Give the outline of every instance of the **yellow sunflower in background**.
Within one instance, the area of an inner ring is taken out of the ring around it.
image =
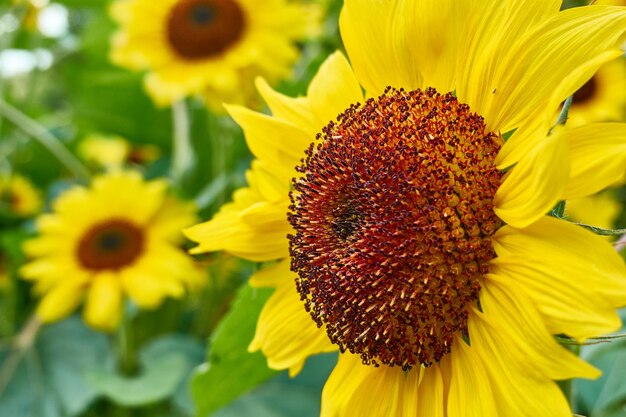
[[[566,211],[568,215],[573,221],[580,222],[602,228],[608,229],[612,229],[616,220],[621,212],[622,206],[616,199],[611,190],[606,190],[596,195],[590,197],[575,199],[567,201]]]
[[[626,71],[626,58],[621,58],[602,66],[579,90],[574,93],[573,100],[568,116],[568,125],[579,126],[588,123],[604,121],[623,121],[626,113]]]
[[[281,0],[162,0],[157,2],[150,0],[119,0],[112,6],[112,14],[121,26],[121,31],[116,34],[113,40],[111,56],[113,62],[130,69],[149,72],[145,80],[147,90],[157,104],[168,105],[190,95],[203,95],[214,108],[221,110],[221,102],[248,103],[255,95],[252,83],[254,77],[261,75],[273,81],[287,77],[298,54],[296,42],[302,40],[314,30],[318,12],[316,7],[295,1]]]
[[[159,149],[153,145],[139,145],[135,144],[131,145],[126,139],[118,136],[108,136],[96,134],[92,134],[84,138],[80,143],[78,147],[78,151],[81,157],[86,161],[91,164],[108,169],[118,169],[129,163],[142,164],[155,161],[160,155]]]
[[[339,25],[350,63],[339,52],[329,57],[309,86],[306,97],[288,98],[259,80],[258,87],[273,115],[266,115],[233,105],[227,110],[242,127],[254,159],[247,182],[211,221],[187,229],[187,236],[200,243],[193,252],[223,250],[253,261],[279,261],[252,276],[251,285],[276,288],[262,311],[250,349],[263,351],[270,367],[297,373],[309,355],[338,349],[342,353],[322,393],[322,417],[443,416],[571,416],[569,405],[554,380],[597,377],[599,372],[558,344],[552,335],[562,334],[581,340],[618,329],[621,321],[613,309],[626,304],[626,266],[610,245],[594,233],[546,214],[559,200],[591,194],[617,180],[626,162],[626,124],[589,125],[573,129],[551,128],[553,111],[603,64],[621,55],[619,44],[626,26],[626,9],[593,5],[559,12],[561,0],[415,1],[345,0]]]
[[[40,211],[43,203],[39,192],[27,178],[17,174],[9,176],[0,176],[0,209],[19,217],[24,217],[31,216]]]
[[[83,315],[87,323],[96,328],[107,330],[116,327],[122,313],[124,295],[128,297],[141,308],[154,308],[161,304],[165,297],[182,297],[186,287],[194,288],[202,284],[203,277],[192,261],[179,246],[182,242],[181,228],[193,223],[196,209],[191,204],[182,202],[167,194],[167,184],[164,180],[144,181],[138,173],[118,171],[95,178],[90,189],[78,186],[66,191],[53,203],[53,213],[41,215],[37,220],[39,236],[25,243],[25,252],[33,259],[20,269],[23,277],[34,282],[34,291],[43,297],[36,313],[45,323],[58,320],[73,312],[84,299]]]

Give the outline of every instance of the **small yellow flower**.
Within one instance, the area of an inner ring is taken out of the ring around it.
[[[62,194],[54,203],[52,213],[40,216],[37,220],[39,236],[25,243],[24,250],[33,260],[20,269],[23,277],[34,282],[34,291],[43,297],[37,310],[38,315],[45,323],[58,320],[73,312],[84,299],[83,317],[90,326],[105,330],[114,328],[120,319],[124,295],[143,308],[153,308],[159,306],[165,297],[182,297],[186,287],[197,287],[204,278],[193,262],[179,247],[182,242],[181,229],[195,220],[194,205],[182,202],[167,194],[167,183],[161,180],[145,182],[138,173],[118,171],[95,178],[90,188],[77,186]]]
[[[621,177],[626,161],[626,124],[595,124],[574,128],[552,128],[553,115],[564,100],[586,82],[601,65],[621,55],[620,42],[626,28],[626,9],[595,5],[560,11],[561,0],[345,0],[340,20],[341,35],[350,60],[337,52],[327,59],[311,83],[305,97],[289,98],[259,80],[258,87],[273,114],[269,115],[230,105],[228,111],[241,126],[255,159],[247,176],[248,186],[239,190],[212,220],[185,231],[198,245],[193,252],[224,250],[255,262],[278,261],[253,275],[250,285],[276,288],[260,315],[251,350],[262,350],[272,368],[298,373],[309,355],[336,350],[342,353],[322,392],[321,417],[468,417],[572,416],[571,408],[554,380],[598,377],[600,372],[558,344],[553,335],[566,334],[579,341],[616,330],[622,325],[614,308],[626,305],[626,266],[607,241],[567,221],[546,215],[558,201],[594,194]]]
[[[39,192],[28,179],[18,174],[10,176],[4,176],[0,177],[0,208],[18,217],[26,217],[36,214],[42,208],[42,200]]]
[[[313,5],[303,6],[300,2],[285,0],[161,0],[156,2],[151,0],[119,0],[112,6],[112,15],[122,28],[114,37],[111,58],[114,63],[133,70],[148,71],[145,81],[146,88],[156,103],[165,106],[191,95],[203,95],[209,104],[221,111],[221,102],[248,103],[255,95],[251,82],[258,74],[274,81],[288,76],[292,65],[298,56],[296,42],[304,39],[314,29],[318,11]]]

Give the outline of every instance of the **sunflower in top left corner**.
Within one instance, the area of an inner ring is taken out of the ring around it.
[[[184,203],[167,194],[167,183],[162,180],[144,181],[138,173],[120,171],[94,178],[91,188],[77,186],[65,192],[53,204],[53,213],[41,215],[37,220],[39,236],[25,243],[25,252],[32,260],[21,269],[22,277],[34,282],[34,292],[42,297],[36,313],[43,322],[57,321],[70,314],[84,301],[83,315],[86,322],[93,327],[104,330],[113,329],[121,319],[124,297],[128,297],[141,308],[155,308],[167,297],[181,297],[187,288],[194,288],[201,284],[203,277],[190,258],[178,247],[182,241],[181,229],[195,220],[195,208],[190,204]]]
[[[112,16],[119,24],[121,29],[113,38],[111,58],[114,63],[132,70],[149,72],[144,80],[147,91],[157,104],[165,106],[191,95],[201,95],[216,109],[222,101],[244,104],[249,102],[256,94],[252,84],[254,77],[260,75],[274,81],[287,77],[298,55],[296,44],[314,31],[318,13],[314,5],[304,5],[296,1],[282,0],[163,0],[156,2],[149,0],[118,0],[111,9]]]

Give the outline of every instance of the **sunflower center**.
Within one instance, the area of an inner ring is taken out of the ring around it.
[[[498,134],[487,131],[484,120],[450,94],[440,95],[435,89],[407,91],[388,88],[380,97],[352,106],[325,127],[308,150],[306,158],[298,169],[302,176],[295,179],[289,220],[295,231],[289,238],[293,270],[299,275],[295,283],[307,309],[319,326],[325,326],[329,338],[341,348],[360,355],[366,364],[400,366],[407,369],[420,364],[428,366],[448,353],[456,335],[467,336],[467,318],[470,307],[476,305],[482,278],[495,254],[490,237],[502,224],[493,211],[493,198],[503,175],[493,165],[502,141]]]
[[[77,248],[77,255],[78,259],[84,268],[94,270],[119,270],[133,263],[141,254],[144,248],[144,233],[139,227],[125,220],[118,219],[114,219],[109,221],[98,224],[89,229],[81,239]]]
[[[582,104],[592,100],[594,97],[598,88],[597,81],[595,76],[587,81],[580,89],[575,92],[573,98],[573,102],[577,104]]]
[[[193,60],[210,58],[222,54],[233,44],[239,40],[245,29],[246,23],[243,11],[236,0],[179,0],[170,12],[167,23],[167,37],[170,44],[177,54],[186,59]]]

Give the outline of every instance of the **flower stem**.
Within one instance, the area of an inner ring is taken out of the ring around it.
[[[26,353],[33,345],[42,323],[34,314],[24,326],[20,332],[15,338],[13,344],[13,349],[4,362],[0,371],[0,398],[10,382],[22,359]]]
[[[135,343],[134,333],[132,323],[128,313],[124,312],[118,331],[117,336],[118,362],[119,370],[125,375],[130,376],[135,375],[138,371],[138,361]]]
[[[36,140],[52,154],[77,178],[84,181],[88,181],[90,177],[90,173],[80,161],[66,148],[62,144],[62,143],[43,126],[39,123],[0,98],[0,116],[7,119],[27,134]]]
[[[193,154],[190,136],[190,125],[187,107],[184,99],[173,104],[172,108],[173,124],[173,132],[172,155],[171,169],[170,173],[172,179],[175,184],[180,185],[185,174],[193,162]]]

